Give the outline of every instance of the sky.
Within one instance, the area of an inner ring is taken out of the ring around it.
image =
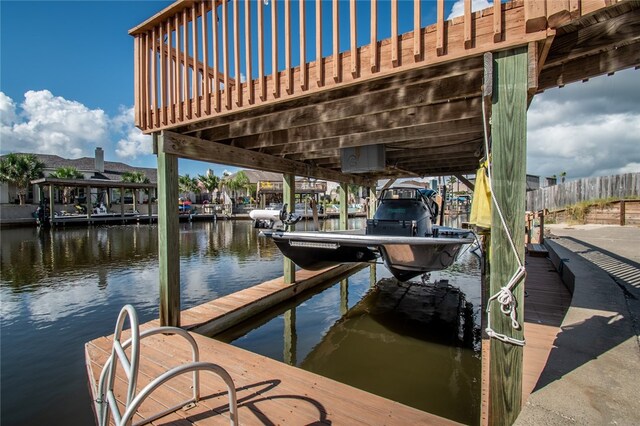
[[[12,152],[29,152],[58,155],[65,158],[92,157],[97,146],[104,148],[106,161],[119,161],[138,167],[156,167],[156,158],[151,152],[151,139],[133,126],[133,40],[127,31],[172,3],[168,1],[23,1],[0,0],[0,155]],[[528,112],[527,173],[549,177],[566,171],[567,179],[640,171],[640,70],[625,70],[610,76],[604,76],[547,91],[535,97]],[[201,175],[211,167],[218,176],[225,170],[236,171],[235,167],[185,160],[179,160],[180,174]],[[448,17],[461,12],[461,1],[448,0],[445,13]],[[359,28],[358,44],[367,44],[368,30]],[[492,4],[483,0],[474,2],[474,9],[487,7]],[[400,22],[400,32],[408,31],[413,22]],[[423,7],[423,22],[430,18],[431,8]],[[358,13],[367,13],[368,4],[359,2]],[[382,2],[378,12],[384,15],[389,5]],[[410,3],[401,0],[400,7],[409,7]],[[380,35],[384,38],[385,27],[380,27]],[[340,44],[349,43],[343,36]],[[322,50],[330,48],[330,42]]]

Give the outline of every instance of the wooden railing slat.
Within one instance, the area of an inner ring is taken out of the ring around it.
[[[228,40],[228,2],[223,0],[222,5],[222,25],[223,45],[222,49],[223,55],[223,67],[224,83],[225,105],[226,109],[230,111],[232,102],[231,95],[232,91],[229,85],[229,63]]]
[[[546,10],[546,0],[524,0],[524,7],[525,29],[527,33],[539,31],[545,29],[547,25]]]
[[[351,64],[351,73],[355,79],[359,73],[358,65],[357,44],[357,25],[356,4],[356,0],[350,0],[350,42]]]
[[[398,43],[399,42],[398,35],[398,0],[391,0],[391,59],[393,66],[399,66]]]
[[[152,108],[153,120],[155,127],[160,127],[160,122],[158,112],[158,103],[157,70],[157,46],[156,27],[154,27],[152,31],[152,93],[152,97],[151,104]]]
[[[171,19],[167,19],[167,33],[167,72],[168,86],[167,90],[168,98],[168,105],[167,105],[169,117],[169,122],[173,125],[175,122],[175,108],[174,85],[174,81],[175,79],[173,74],[174,68],[172,62],[173,57],[170,53],[172,46],[172,36]]]
[[[322,87],[324,83],[322,49],[322,0],[316,0],[316,72],[317,86]]]
[[[242,98],[242,89],[240,55],[240,38],[239,15],[239,0],[233,0],[233,24],[234,46],[234,61],[235,77],[236,99],[236,105],[241,107],[243,103]]]
[[[212,8],[212,33],[213,55],[213,63],[214,75],[213,84],[214,106],[215,112],[221,112],[220,80],[219,78],[220,72],[219,43],[218,30],[218,24],[219,18],[217,6],[214,4]]]
[[[502,6],[500,1],[495,1],[494,4],[493,28],[494,40],[495,43],[502,41]]]
[[[135,107],[134,110],[134,125],[140,128],[141,124],[141,104],[140,85],[141,77],[140,79],[141,69],[141,50],[140,46],[141,38],[138,34],[134,39],[134,103]]]
[[[167,120],[166,107],[167,103],[166,92],[167,83],[166,68],[166,61],[167,55],[165,54],[164,31],[164,25],[160,23],[159,28],[159,67],[159,105],[162,125],[167,125]]]
[[[262,1],[257,4],[258,8],[257,12],[258,22],[258,73],[260,92],[260,97],[262,101],[266,100],[266,84],[264,70],[264,14],[263,10],[264,6]]]
[[[181,44],[180,33],[180,28],[178,14],[174,18],[175,36],[176,52],[176,56],[174,62],[174,72],[176,80],[174,87],[174,94],[175,104],[177,119],[182,122],[183,119],[183,110],[181,101],[180,90],[183,78],[180,57],[180,48]]]
[[[144,92],[144,102],[146,119],[144,128],[151,128],[152,126],[151,103],[149,82],[151,78],[149,70],[149,62],[151,59],[149,53],[151,48],[149,40],[149,32],[146,32],[144,36],[144,47],[145,53],[144,72],[143,76]]]
[[[278,41],[277,22],[278,22],[277,15],[277,1],[270,2],[272,9],[272,17],[271,15],[272,23],[272,73],[273,91],[274,97],[278,98],[280,94],[280,84],[278,66],[278,46],[277,39]]]
[[[332,1],[332,13],[333,53],[333,62],[332,66],[333,72],[333,77],[334,81],[339,82],[340,80],[340,65],[339,42],[339,2],[336,0]]]
[[[421,23],[421,4],[420,0],[414,0],[414,53],[414,59],[417,61],[421,59],[422,53],[422,46]]]
[[[290,12],[291,0],[284,0],[284,11],[285,15],[284,19],[285,31],[284,30],[285,38],[285,65],[287,78],[286,85],[286,91],[289,95],[293,93],[293,71],[291,65],[291,10]]]
[[[372,73],[378,71],[379,61],[378,47],[377,36],[377,0],[371,0],[371,45],[370,43],[371,56],[370,65]]]
[[[198,35],[197,12],[196,3],[193,3],[191,8],[193,49],[194,65],[192,73],[192,97],[195,107],[195,117],[201,117],[201,108],[199,92],[199,86],[198,82],[199,76],[199,71],[197,65],[199,61]]]
[[[191,105],[189,93],[189,84],[188,51],[189,44],[188,37],[187,10],[186,7],[183,11],[183,53],[184,67],[183,90],[183,100],[185,108],[185,115],[186,119],[191,119]]]
[[[464,0],[464,45],[466,49],[473,47],[472,46],[472,0]]]
[[[300,71],[301,69],[300,78],[300,87],[303,91],[307,89],[308,75],[308,68],[306,62],[306,19],[305,0],[300,1],[299,8],[300,32]]]
[[[205,114],[208,115],[211,113],[211,103],[210,92],[211,94],[210,80],[207,69],[209,65],[209,54],[208,33],[207,10],[209,2],[202,2],[201,4],[202,30],[202,40],[203,62],[205,69],[203,69],[203,87],[204,109]],[[216,78],[214,73],[214,79]]]
[[[436,34],[436,52],[438,56],[444,55],[444,0],[437,0],[437,11]]]
[[[245,42],[246,64],[246,77],[248,100],[249,105],[254,103],[254,91],[252,69],[251,27],[251,6],[250,8],[251,0],[245,0]]]

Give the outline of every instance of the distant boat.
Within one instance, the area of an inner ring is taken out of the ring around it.
[[[337,264],[359,262],[369,262],[381,257],[385,265],[398,280],[405,281],[427,272],[448,268],[455,261],[463,245],[475,242],[471,231],[462,229],[434,225],[438,212],[438,206],[435,200],[436,191],[402,187],[385,189],[382,193],[375,216],[367,221],[366,229],[362,230],[323,232],[314,231],[306,232],[290,232],[282,230],[262,231],[264,235],[272,238],[283,254],[303,269],[316,270]]]

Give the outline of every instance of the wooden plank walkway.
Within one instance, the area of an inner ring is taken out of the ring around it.
[[[306,424],[456,424],[451,421],[285,364],[192,332],[199,346],[201,360],[214,362],[225,368],[234,379],[238,396],[240,425]],[[287,285],[279,278],[182,312],[183,326],[192,329],[224,327],[230,316],[247,314],[270,297],[290,297],[289,292],[301,292],[306,287],[318,284],[349,272],[354,267],[342,266],[331,270],[317,271],[297,271],[297,284]],[[202,373],[202,401],[190,410],[180,410],[151,424],[206,425],[228,424],[225,387],[223,382],[214,376]],[[190,349],[182,338],[160,335],[141,340],[141,361],[138,385],[140,389],[164,371],[190,360]],[[173,404],[178,400],[187,399],[190,391],[189,374],[172,380],[168,385],[157,390],[141,408],[135,422]],[[86,360],[92,397],[96,400],[96,390],[100,372],[110,353],[112,341],[110,337],[102,337],[85,344]],[[119,401],[126,397],[124,373],[118,368],[116,394]],[[140,326],[141,330],[156,327],[158,322],[152,321]]]
[[[565,315],[571,303],[571,295],[548,258],[526,256],[526,262],[527,276],[525,284],[524,316],[525,323],[524,327],[526,343],[524,348],[523,393],[523,405],[534,388],[546,363]]]
[[[228,370],[235,382],[239,401],[239,419],[243,424],[452,424],[449,420],[401,404],[215,340],[192,332],[200,348],[202,360],[218,363]],[[545,258],[527,256],[527,269],[525,309],[525,337],[527,341],[524,352],[523,404],[532,391],[545,364],[571,298],[549,260]],[[254,315],[256,311],[328,279],[333,280],[342,274],[349,273],[351,268],[343,266],[330,270],[297,272],[298,283],[288,285],[278,278],[183,311],[181,317],[183,327],[192,330],[222,330],[242,316]],[[189,360],[190,352],[183,340],[174,336],[153,336],[142,341],[139,389],[163,371]],[[224,384],[218,378],[203,373],[203,401],[188,411],[180,410],[152,424],[228,424]],[[171,380],[168,387],[162,388],[141,408],[140,415],[146,416],[189,396],[189,375]],[[101,337],[86,344],[86,359],[91,391],[95,400],[97,383],[101,369],[110,353],[111,337]],[[122,371],[118,371],[118,398],[125,394]],[[141,329],[157,327],[157,320],[142,325]]]

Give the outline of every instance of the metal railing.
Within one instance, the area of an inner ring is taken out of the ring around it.
[[[193,393],[191,398],[176,405],[146,418],[135,425],[146,424],[193,403],[197,402],[200,398],[200,390],[199,371],[209,371],[219,376],[226,383],[229,400],[230,425],[238,425],[237,402],[235,387],[232,379],[225,369],[214,363],[199,361],[199,353],[197,344],[191,335],[181,328],[164,326],[140,332],[136,311],[131,305],[126,305],[122,309],[118,317],[113,338],[112,352],[105,364],[101,373],[98,388],[97,412],[99,424],[103,426],[109,424],[109,415],[113,415],[116,425],[131,425],[133,417],[139,407],[150,394],[167,381],[179,375],[189,372],[193,372]],[[192,362],[172,368],[154,379],[136,394],[136,387],[139,368],[140,348],[140,340],[156,334],[176,334],[186,339],[192,347]],[[116,368],[118,361],[122,366],[127,379],[127,395],[124,407],[124,413],[121,412],[113,390],[116,379]],[[124,324],[128,316],[131,329],[131,337],[123,342],[121,340]],[[131,346],[130,357],[125,351]]]

